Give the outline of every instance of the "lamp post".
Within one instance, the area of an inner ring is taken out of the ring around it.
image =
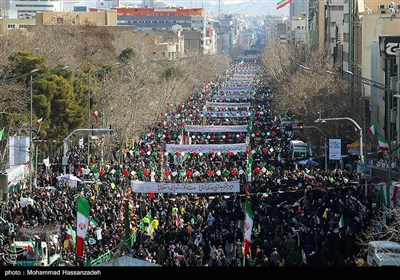
[[[32,191],[32,176],[31,178],[32,172],[31,173],[32,168],[32,141],[32,137],[33,109],[33,73],[34,73],[40,70],[37,69],[33,69],[29,74],[30,74],[30,117],[29,136],[29,190]]]
[[[29,175],[30,173],[29,182],[29,190],[32,191],[32,180],[31,176],[32,172],[31,173],[32,168],[32,164],[33,146],[32,147],[33,139],[32,140],[33,136],[32,137],[33,131],[33,81],[41,79],[57,73],[68,68],[69,68],[69,66],[65,66],[60,69],[58,69],[54,71],[41,76],[37,77],[33,80],[33,73],[37,72],[40,70],[38,69],[34,69],[29,72],[30,78],[30,115],[29,136]],[[33,175],[36,176],[36,170]]]
[[[88,129],[90,129],[91,129],[91,104],[90,87],[90,77],[91,69],[89,69],[88,74]],[[90,166],[90,141],[91,131],[89,130],[88,133],[88,138],[87,155],[87,163],[88,169]]]
[[[360,133],[359,132],[360,138],[360,153],[361,163],[364,163],[363,145],[363,133],[362,129],[358,123],[353,119],[349,117],[337,117],[335,118],[319,118],[314,122],[324,122],[329,121],[344,120],[348,120],[350,121],[356,126]]]

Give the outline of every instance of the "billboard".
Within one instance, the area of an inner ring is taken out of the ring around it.
[[[87,7],[85,6],[74,6],[74,12],[87,12]]]
[[[20,165],[25,165],[28,161],[29,163],[29,137],[27,136],[10,136],[9,139],[9,161],[10,167]]]
[[[340,160],[341,158],[341,139],[329,139],[329,160]]]

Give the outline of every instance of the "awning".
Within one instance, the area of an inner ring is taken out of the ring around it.
[[[360,141],[358,140],[350,144],[348,144],[345,146],[349,149],[360,148]],[[367,144],[363,143],[363,146],[369,148],[371,147],[371,144],[369,143]]]

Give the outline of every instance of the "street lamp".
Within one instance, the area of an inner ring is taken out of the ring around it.
[[[348,120],[352,122],[357,128],[359,130],[360,142],[360,153],[361,163],[364,163],[363,144],[363,133],[362,129],[358,123],[353,119],[349,117],[339,117],[335,118],[319,118],[314,122],[324,122],[329,121],[344,120]]]
[[[29,190],[32,191],[32,180],[31,176],[32,164],[32,132],[33,112],[33,73],[34,73],[40,70],[38,69],[32,69],[34,70],[30,71],[30,117],[29,136],[29,181]]]
[[[29,175],[30,173],[29,180],[29,190],[32,191],[32,180],[31,176],[32,164],[32,158],[33,152],[32,145],[33,139],[32,135],[33,127],[33,81],[38,80],[59,72],[68,68],[69,68],[69,66],[65,66],[61,68],[46,74],[35,78],[34,80],[33,77],[33,73],[34,73],[39,71],[39,69],[34,69],[29,72],[30,78],[30,115],[29,136]],[[36,176],[36,171],[35,174]]]

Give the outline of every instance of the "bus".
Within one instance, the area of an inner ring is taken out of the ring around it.
[[[306,158],[308,155],[308,144],[300,140],[291,140],[289,144],[289,151],[290,155],[288,155],[292,158]]]
[[[386,240],[380,241],[370,241],[368,244],[367,265],[371,266],[400,266],[400,243],[395,242]]]

